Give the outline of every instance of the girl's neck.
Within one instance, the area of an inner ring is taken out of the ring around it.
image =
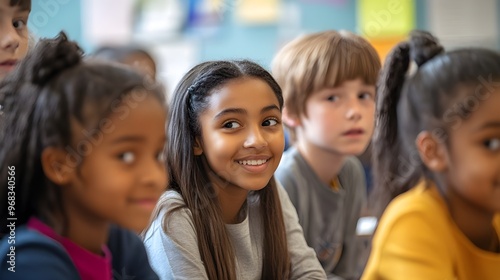
[[[478,207],[463,199],[461,195],[451,190],[449,190],[445,195],[445,200],[448,206],[452,218],[458,227],[471,242],[478,248],[488,251],[495,250],[493,251],[499,250],[496,248],[492,248],[492,244],[497,248],[498,235],[493,225],[494,213],[490,213]]]
[[[75,243],[89,251],[95,254],[102,255],[102,246],[107,243],[109,232],[109,224],[105,223],[94,223],[91,225],[87,223],[78,220],[76,221],[70,221],[69,227],[67,231],[67,238],[71,239]]]
[[[56,231],[56,233],[69,239],[79,246],[97,255],[103,255],[102,246],[107,243],[109,232],[109,223],[101,221],[97,221],[81,212],[75,211],[74,207],[69,207],[65,204],[65,218],[62,214],[58,219],[59,221],[66,220],[67,224],[63,226],[59,225],[50,226]]]
[[[297,144],[297,148],[302,156],[322,182],[328,185],[337,177],[345,162],[347,156],[332,152],[319,147],[307,141],[299,141]]]
[[[223,220],[225,224],[236,224],[242,222],[239,218],[239,214],[242,208],[245,204],[249,191],[233,185],[229,184],[223,188],[217,186],[217,196],[219,204],[221,209],[222,215]]]

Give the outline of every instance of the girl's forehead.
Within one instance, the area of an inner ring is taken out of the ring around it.
[[[211,107],[229,106],[233,105],[246,106],[250,106],[258,104],[261,102],[269,103],[271,101],[278,104],[278,99],[276,94],[266,81],[256,78],[246,78],[242,79],[235,79],[228,82],[214,90],[212,92],[209,98]]]
[[[140,111],[137,107],[142,106],[151,107],[157,104],[161,105],[161,101],[152,93],[141,89],[134,90],[123,96],[117,96],[117,98],[103,102],[92,101],[88,101],[82,106],[80,111],[77,114],[73,113],[73,117],[84,127],[89,127],[89,128],[97,126],[103,122],[107,122],[110,120],[123,121],[132,113],[136,111]],[[166,105],[161,107],[166,111]]]
[[[500,108],[500,87],[492,91],[477,91],[473,94],[463,96],[456,101],[447,111],[447,119],[452,128],[457,129],[464,128],[464,132],[473,134],[492,127],[490,124],[500,124],[500,114],[498,114],[498,108]]]

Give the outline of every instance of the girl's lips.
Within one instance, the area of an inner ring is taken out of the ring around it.
[[[158,200],[159,199],[134,199],[130,201],[142,208],[145,208],[146,210],[150,210],[152,211],[155,207]]]
[[[344,133],[345,136],[356,136],[364,134],[364,130],[360,129],[351,129]]]
[[[237,161],[238,164],[244,169],[248,172],[253,173],[260,173],[266,170],[269,164],[270,157],[266,159],[250,160],[245,160]]]

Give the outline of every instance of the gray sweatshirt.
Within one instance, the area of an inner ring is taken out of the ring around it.
[[[284,187],[296,209],[308,245],[314,249],[329,279],[354,279],[359,276],[357,260],[358,244],[356,237],[356,227],[360,212],[366,201],[366,181],[362,165],[356,157],[348,157],[338,176],[341,187],[338,192],[331,190],[330,186],[322,182],[296,148],[292,147],[285,152],[275,175]]]
[[[208,279],[204,266],[199,253],[197,238],[190,210],[184,208],[175,212],[169,216],[168,223],[169,230],[168,235],[164,232],[161,226],[166,212],[170,209],[185,204],[181,196],[176,191],[170,190],[165,193],[161,199],[165,204],[165,208],[153,222],[145,235],[144,241],[151,265],[161,279]],[[238,224],[225,225],[235,251],[237,280],[260,279],[263,259],[263,232],[261,217],[266,213],[261,213],[258,200],[249,198],[247,201],[246,216],[242,222]],[[305,242],[302,230],[299,224],[296,212],[283,188],[278,183],[278,188],[284,216],[287,235],[287,241],[291,260],[292,270],[291,279],[326,279],[326,276],[313,251]]]

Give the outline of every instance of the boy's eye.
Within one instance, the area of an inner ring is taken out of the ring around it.
[[[274,126],[278,124],[278,121],[275,119],[269,119],[265,120],[262,124],[264,126]]]
[[[126,152],[119,155],[119,159],[125,163],[130,164],[131,162],[132,164],[135,159],[135,154],[132,152]]]
[[[232,129],[237,128],[242,126],[235,121],[230,121],[223,124],[224,129],[225,128]]]
[[[369,93],[365,93],[367,92],[363,93],[360,93],[359,96],[360,99],[371,99],[372,97],[373,96]]]
[[[25,27],[26,25],[25,21],[23,20],[17,20],[13,22],[13,27],[17,29],[21,29]]]
[[[490,139],[484,142],[485,147],[490,150],[493,151],[498,151],[500,148],[500,138],[493,138],[495,139]]]

